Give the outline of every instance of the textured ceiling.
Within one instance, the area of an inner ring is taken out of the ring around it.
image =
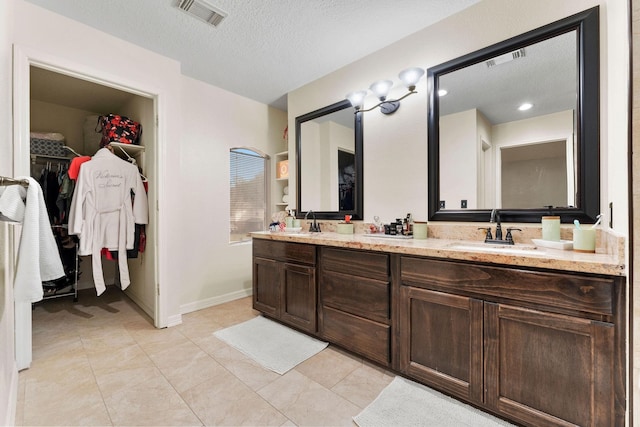
[[[26,0],[32,3],[153,51],[179,61],[184,75],[203,81],[237,94],[286,110],[286,97],[287,93],[399,40],[475,3],[480,0],[210,0],[206,2],[229,15],[215,28],[190,16],[177,8],[178,0]]]

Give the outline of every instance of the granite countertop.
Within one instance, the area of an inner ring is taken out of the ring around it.
[[[333,232],[309,233],[265,232],[250,233],[253,238],[357,249],[439,258],[460,260],[513,266],[530,267],[586,273],[626,276],[624,257],[610,253],[584,253],[566,250],[539,247],[534,244],[499,245],[487,244],[481,241],[442,239],[430,238],[422,240],[393,238],[382,235],[352,234],[340,234]]]

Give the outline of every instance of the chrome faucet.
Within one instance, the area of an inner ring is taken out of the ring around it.
[[[490,223],[496,223],[495,237],[494,239],[491,231],[491,227],[483,227],[478,229],[486,230],[486,233],[484,242],[494,244],[502,244],[513,245],[514,241],[512,235],[512,231],[521,231],[521,229],[515,228],[507,228],[507,234],[503,240],[502,233],[502,228],[500,218],[500,213],[498,209],[492,209],[490,217]]]
[[[310,223],[309,232],[321,232],[319,224],[316,221],[315,213],[311,210],[309,210],[305,215],[305,220],[307,220],[310,213],[311,214],[312,214],[313,219],[313,223],[311,225]]]

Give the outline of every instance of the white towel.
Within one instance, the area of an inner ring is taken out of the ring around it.
[[[64,270],[49,220],[41,188],[38,182],[30,177],[18,177],[29,181],[28,189],[19,185],[7,186],[0,196],[0,219],[8,220],[23,223],[18,252],[14,286],[15,301],[30,302],[36,302],[42,300],[43,296],[42,282],[57,279],[65,275]]]

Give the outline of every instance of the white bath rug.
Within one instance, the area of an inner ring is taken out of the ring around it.
[[[487,427],[512,426],[512,424],[497,418],[422,385],[397,376],[379,395],[376,399],[359,414],[352,419],[361,427],[411,426],[432,427]]]
[[[282,325],[274,321],[258,316],[248,321],[214,332],[215,336],[251,358],[264,367],[282,375],[296,366],[324,349],[329,344],[313,338]]]

